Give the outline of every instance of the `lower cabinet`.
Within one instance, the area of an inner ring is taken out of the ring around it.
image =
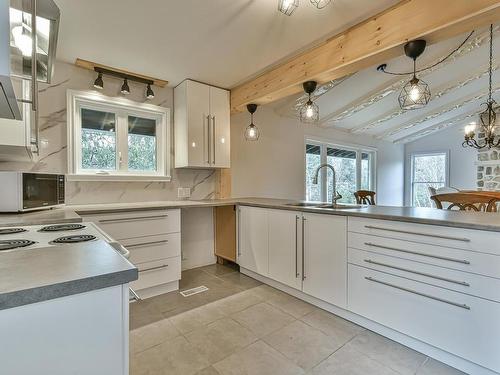
[[[304,246],[303,250],[304,254],[303,259],[303,278],[302,291],[317,298],[345,309],[347,296],[347,220],[345,216],[341,216],[314,214],[303,214],[303,240]]]
[[[296,289],[322,300],[340,307],[346,307],[347,271],[347,217],[322,214],[307,214],[295,211],[269,209],[241,206],[239,210],[239,241],[238,262],[240,266]]]

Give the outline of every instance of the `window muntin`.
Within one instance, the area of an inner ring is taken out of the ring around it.
[[[331,164],[335,168],[336,174],[337,191],[344,197],[337,202],[344,203],[355,203],[355,198],[353,193],[357,190],[368,188],[373,191],[375,171],[375,151],[367,149],[336,145],[309,140],[306,140],[305,160],[306,164],[305,179],[306,200],[313,201],[331,202],[332,192],[332,171],[328,168],[323,168],[319,174],[318,185],[312,184],[312,178],[316,169],[320,164],[325,163]]]
[[[411,158],[411,188],[412,206],[421,207],[432,207],[429,191],[428,187],[440,188],[446,186],[447,182],[447,152],[442,153],[424,154],[413,154]]]

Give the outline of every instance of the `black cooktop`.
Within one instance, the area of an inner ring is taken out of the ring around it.
[[[68,223],[70,224],[60,224],[45,226],[43,227],[38,231],[43,232],[49,232],[66,231],[77,230],[86,228],[86,226],[81,224],[74,224]]]

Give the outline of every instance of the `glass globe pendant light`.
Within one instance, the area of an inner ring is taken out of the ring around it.
[[[317,85],[317,81],[308,81],[303,83],[304,90],[309,96],[307,101],[300,109],[300,121],[303,123],[317,123],[319,120],[319,109],[318,105],[313,102],[311,98],[311,94],[316,90]]]
[[[327,6],[331,1],[332,0],[310,0],[311,3],[319,9],[321,9]]]
[[[411,80],[404,85],[398,99],[401,109],[408,110],[418,109],[423,107],[428,104],[431,94],[428,84],[416,77],[416,59],[424,52],[426,45],[426,40],[416,40],[407,43],[404,48],[406,56],[407,56],[413,59],[413,76]]]
[[[278,5],[278,10],[282,13],[288,16],[291,16],[296,9],[298,8],[299,4],[299,0],[279,0]]]
[[[257,109],[257,104],[248,104],[247,107],[248,112],[251,114],[251,121],[250,125],[246,128],[244,136],[247,141],[257,141],[259,138],[260,134],[259,130],[253,122],[253,115]]]

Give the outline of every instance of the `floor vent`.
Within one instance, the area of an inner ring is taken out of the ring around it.
[[[201,286],[197,287],[185,290],[180,292],[180,293],[183,297],[187,297],[204,292],[209,290],[210,289],[205,286]]]

